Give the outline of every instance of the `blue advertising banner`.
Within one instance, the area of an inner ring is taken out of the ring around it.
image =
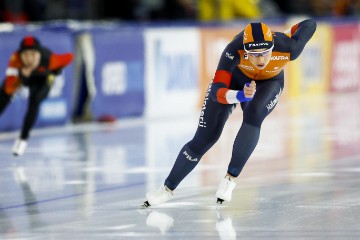
[[[72,113],[72,106],[73,68],[73,64],[64,69],[62,74],[57,77],[48,98],[42,103],[35,127],[43,126],[58,125],[64,124],[69,121]],[[38,30],[26,31],[22,29],[11,32],[4,32],[0,33],[0,50],[1,54],[0,63],[1,85],[5,78],[5,71],[7,67],[9,59],[12,53],[16,51],[22,38],[26,35],[33,35],[37,37],[41,43],[55,53],[74,52],[74,44],[70,32],[64,31],[54,32],[56,31],[42,31]],[[0,131],[6,131],[19,129],[22,125],[28,102],[28,97],[29,93],[27,88],[23,88],[17,92],[12,101],[0,117]]]
[[[139,116],[143,114],[144,108],[144,49],[143,30],[140,28],[125,28],[121,27],[117,28],[114,27],[105,29],[95,29],[91,31],[94,49],[95,65],[94,73],[96,89],[96,94],[91,106],[92,115],[96,120],[104,116],[112,116],[116,118],[127,116]]]
[[[71,63],[70,65],[63,69],[62,73],[57,76],[47,99],[42,103],[38,119],[36,126],[60,125],[69,122],[72,116],[73,106],[73,97],[74,75],[74,63]],[[70,52],[74,53],[75,49],[72,32],[64,30],[62,31],[39,31],[38,36],[42,43],[55,53],[65,53]]]

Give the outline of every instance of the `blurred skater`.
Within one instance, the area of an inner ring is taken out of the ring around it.
[[[41,102],[45,100],[49,93],[55,79],[55,76],[61,73],[62,69],[72,61],[73,57],[73,53],[57,54],[53,53],[47,48],[41,45],[40,41],[35,36],[26,36],[21,41],[19,49],[11,55],[5,74],[5,79],[0,88],[0,115],[1,115],[10,102],[17,90],[23,86],[28,87],[30,92],[27,111],[23,123],[20,136],[15,142],[12,150],[14,155],[22,155],[26,149],[30,132],[37,118]]]

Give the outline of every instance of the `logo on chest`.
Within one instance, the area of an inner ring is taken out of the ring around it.
[[[244,69],[251,71],[254,71],[255,70],[254,67],[248,65],[240,64],[239,66]]]
[[[289,60],[289,57],[287,56],[272,56],[271,59],[272,60],[276,61],[281,60]]]
[[[280,68],[277,66],[276,66],[272,69],[274,70],[266,70],[266,73],[276,73],[282,70],[282,68]]]

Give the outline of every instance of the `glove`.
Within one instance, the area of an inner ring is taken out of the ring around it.
[[[253,97],[251,98],[246,98],[243,91],[238,91],[236,95],[237,100],[239,100],[241,102],[247,102],[253,99]],[[246,86],[249,87],[250,87],[250,83],[246,83]]]

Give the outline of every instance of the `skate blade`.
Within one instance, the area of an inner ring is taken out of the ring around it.
[[[224,202],[224,200],[219,198],[217,198],[217,202],[216,203],[220,205]]]
[[[143,209],[148,208],[151,206],[148,201],[146,201],[139,207]]]

